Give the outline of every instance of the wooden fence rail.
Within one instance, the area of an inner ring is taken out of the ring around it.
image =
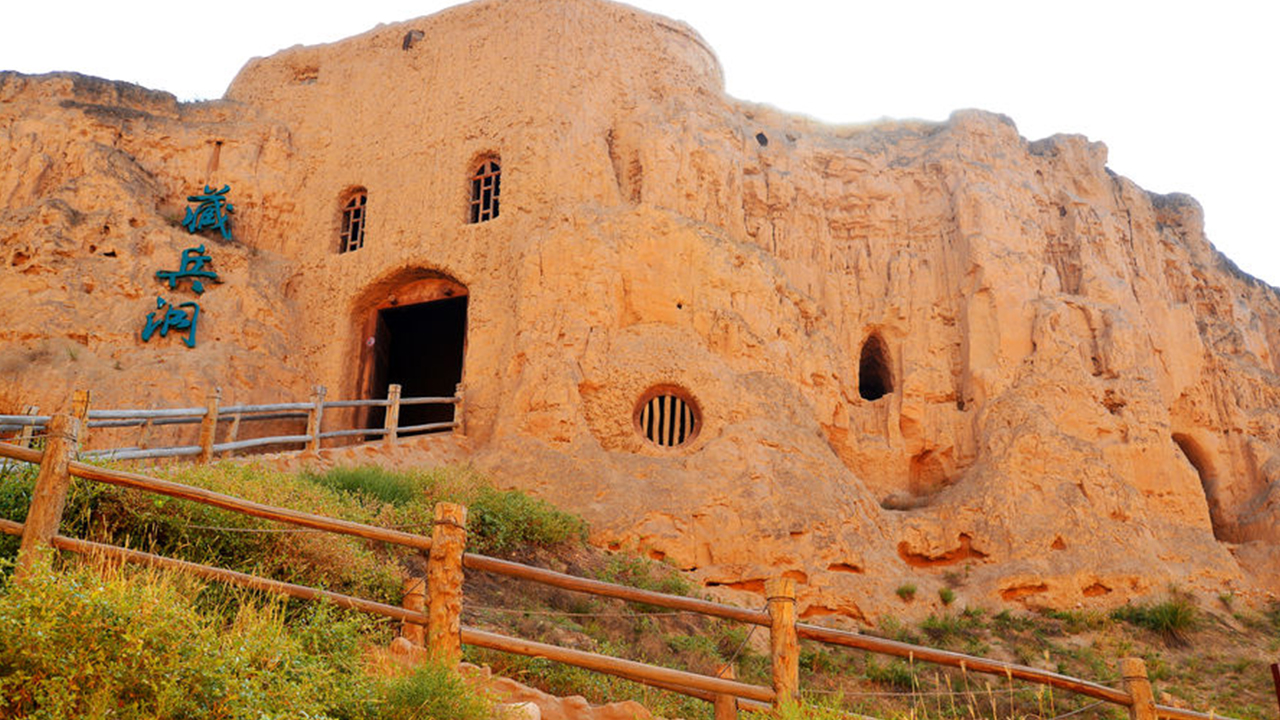
[[[385,399],[326,400],[324,386],[315,386],[311,401],[221,406],[219,390],[210,391],[202,407],[134,409],[91,409],[85,392],[81,445],[87,442],[86,429],[109,429],[140,428],[137,445],[95,449],[83,453],[84,457],[121,460],[196,457],[202,462],[209,462],[213,457],[255,448],[278,445],[299,445],[317,450],[325,440],[343,438],[381,437],[385,443],[394,443],[406,433],[461,430],[461,385],[454,397],[401,397],[401,386],[392,384]],[[28,447],[36,436],[44,431],[52,416],[38,414],[38,408],[29,405],[24,415],[0,415],[0,433],[19,433],[14,439],[19,446]],[[383,427],[360,427],[323,430],[325,412],[334,409],[361,409],[386,408]],[[192,445],[149,446],[144,440],[152,427],[200,425],[199,443]],[[454,420],[401,426],[399,422],[401,406],[455,405]],[[306,431],[301,434],[277,435],[240,439],[239,434],[242,422],[306,421]],[[220,425],[229,421],[223,442],[216,441]]]
[[[20,582],[55,549],[190,573],[203,578],[309,600],[325,599],[337,605],[398,620],[426,641],[429,653],[447,660],[457,660],[462,644],[553,660],[699,698],[717,704],[717,717],[732,717],[736,709],[761,710],[798,694],[799,638],[1047,685],[1128,708],[1131,720],[1211,720],[1218,716],[1154,704],[1143,661],[1131,658],[1121,660],[1122,690],[1044,670],[797,622],[793,581],[781,578],[767,582],[768,610],[754,610],[587,579],[481,555],[464,553],[466,508],[445,504],[437,506],[432,538],[271,506],[140,474],[98,467],[74,461],[81,423],[74,416],[53,416],[48,422],[48,439],[43,451],[0,442],[0,457],[41,466],[26,523],[0,519],[0,533],[22,537],[14,582]],[[427,557],[426,603],[421,592],[406,594],[404,608],[338,593],[59,535],[57,529],[71,476],[200,503],[259,518],[408,547]],[[463,569],[485,571],[564,589],[770,627],[772,687],[757,686],[727,677],[691,673],[497,634],[461,625]]]

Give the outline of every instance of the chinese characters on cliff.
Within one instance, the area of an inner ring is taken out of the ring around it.
[[[187,332],[182,341],[190,348],[195,348],[200,306],[196,301],[176,303],[157,295],[155,310],[147,314],[141,336],[142,342],[148,342],[155,333],[165,338],[170,330]],[[227,215],[235,209],[225,198],[230,189],[228,184],[216,191],[206,184],[203,194],[188,196],[188,202],[199,203],[194,211],[189,206],[182,224],[193,234],[204,229],[217,229],[226,240],[232,240]],[[216,272],[206,267],[212,260],[203,245],[182,250],[178,269],[156,271],[156,278],[167,283],[170,291],[179,290],[183,281],[189,281],[191,290],[197,295],[202,295],[205,289],[204,280],[220,282]]]

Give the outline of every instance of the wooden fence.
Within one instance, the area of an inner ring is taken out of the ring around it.
[[[74,461],[81,423],[74,415],[55,415],[48,421],[44,452],[0,442],[0,457],[41,466],[25,524],[0,519],[0,532],[22,537],[14,581],[23,582],[37,563],[47,562],[52,548],[191,573],[200,577],[309,600],[325,599],[341,606],[402,621],[405,636],[424,644],[433,657],[457,662],[463,644],[527,656],[544,658],[714,702],[717,720],[735,717],[738,710],[764,710],[799,693],[799,639],[804,639],[1045,685],[1128,708],[1132,720],[1211,720],[1215,715],[1155,704],[1143,660],[1129,657],[1120,661],[1124,690],[1040,669],[797,622],[794,582],[781,577],[766,583],[767,610],[754,610],[583,578],[509,561],[464,552],[466,507],[442,503],[436,507],[431,537],[274,507],[140,474],[103,468]],[[402,607],[109,545],[57,535],[70,478],[74,477],[201,503],[259,518],[408,547],[427,556],[426,591],[407,592]],[[507,636],[460,625],[465,570],[489,572],[568,590],[769,627],[772,681],[768,687],[733,680],[731,671],[719,677],[666,668]]]
[[[135,445],[89,450],[82,455],[90,458],[99,457],[122,460],[152,458],[197,457],[200,462],[209,462],[216,453],[226,456],[239,451],[268,446],[300,445],[317,450],[326,439],[380,437],[387,443],[395,443],[400,436],[410,433],[450,430],[460,431],[462,427],[462,388],[452,397],[401,397],[401,385],[391,384],[385,399],[327,401],[325,386],[316,386],[307,402],[222,406],[220,388],[209,391],[202,407],[147,409],[92,409],[89,404],[90,394],[85,391],[76,391],[72,413],[82,421],[81,444],[87,443],[86,429],[139,428]],[[10,433],[15,444],[29,448],[32,440],[43,433],[51,417],[39,415],[37,406],[28,406],[22,415],[0,415],[0,436]],[[357,427],[324,431],[323,426],[327,411],[343,408],[363,409],[386,408],[382,428]],[[451,404],[455,406],[453,421],[400,426],[401,407],[431,404]],[[147,442],[154,427],[200,425],[198,444],[155,446]],[[273,435],[240,439],[242,422],[303,421],[307,422],[303,434]],[[223,442],[216,442],[221,423],[225,427]]]

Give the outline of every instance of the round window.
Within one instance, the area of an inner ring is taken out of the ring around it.
[[[700,413],[696,403],[682,390],[668,386],[653,388],[645,394],[636,409],[635,421],[638,432],[647,440],[659,446],[673,448],[685,445],[696,437],[700,424]]]

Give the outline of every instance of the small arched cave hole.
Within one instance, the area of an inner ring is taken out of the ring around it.
[[[1208,506],[1213,533],[1216,540],[1228,540],[1229,533],[1224,520],[1217,491],[1218,477],[1208,452],[1191,436],[1181,433],[1173,433],[1172,439],[1196,471],[1200,479]]]
[[[762,132],[758,132],[755,137],[758,143],[761,147],[765,147],[770,143],[766,134]]]
[[[874,333],[867,338],[862,347],[859,364],[859,394],[864,400],[875,401],[892,392],[893,387],[887,348],[879,335]]]
[[[658,386],[647,391],[642,397],[635,410],[634,423],[640,435],[650,442],[661,447],[674,448],[686,445],[696,437],[701,425],[701,414],[697,404],[687,392],[672,386]]]

